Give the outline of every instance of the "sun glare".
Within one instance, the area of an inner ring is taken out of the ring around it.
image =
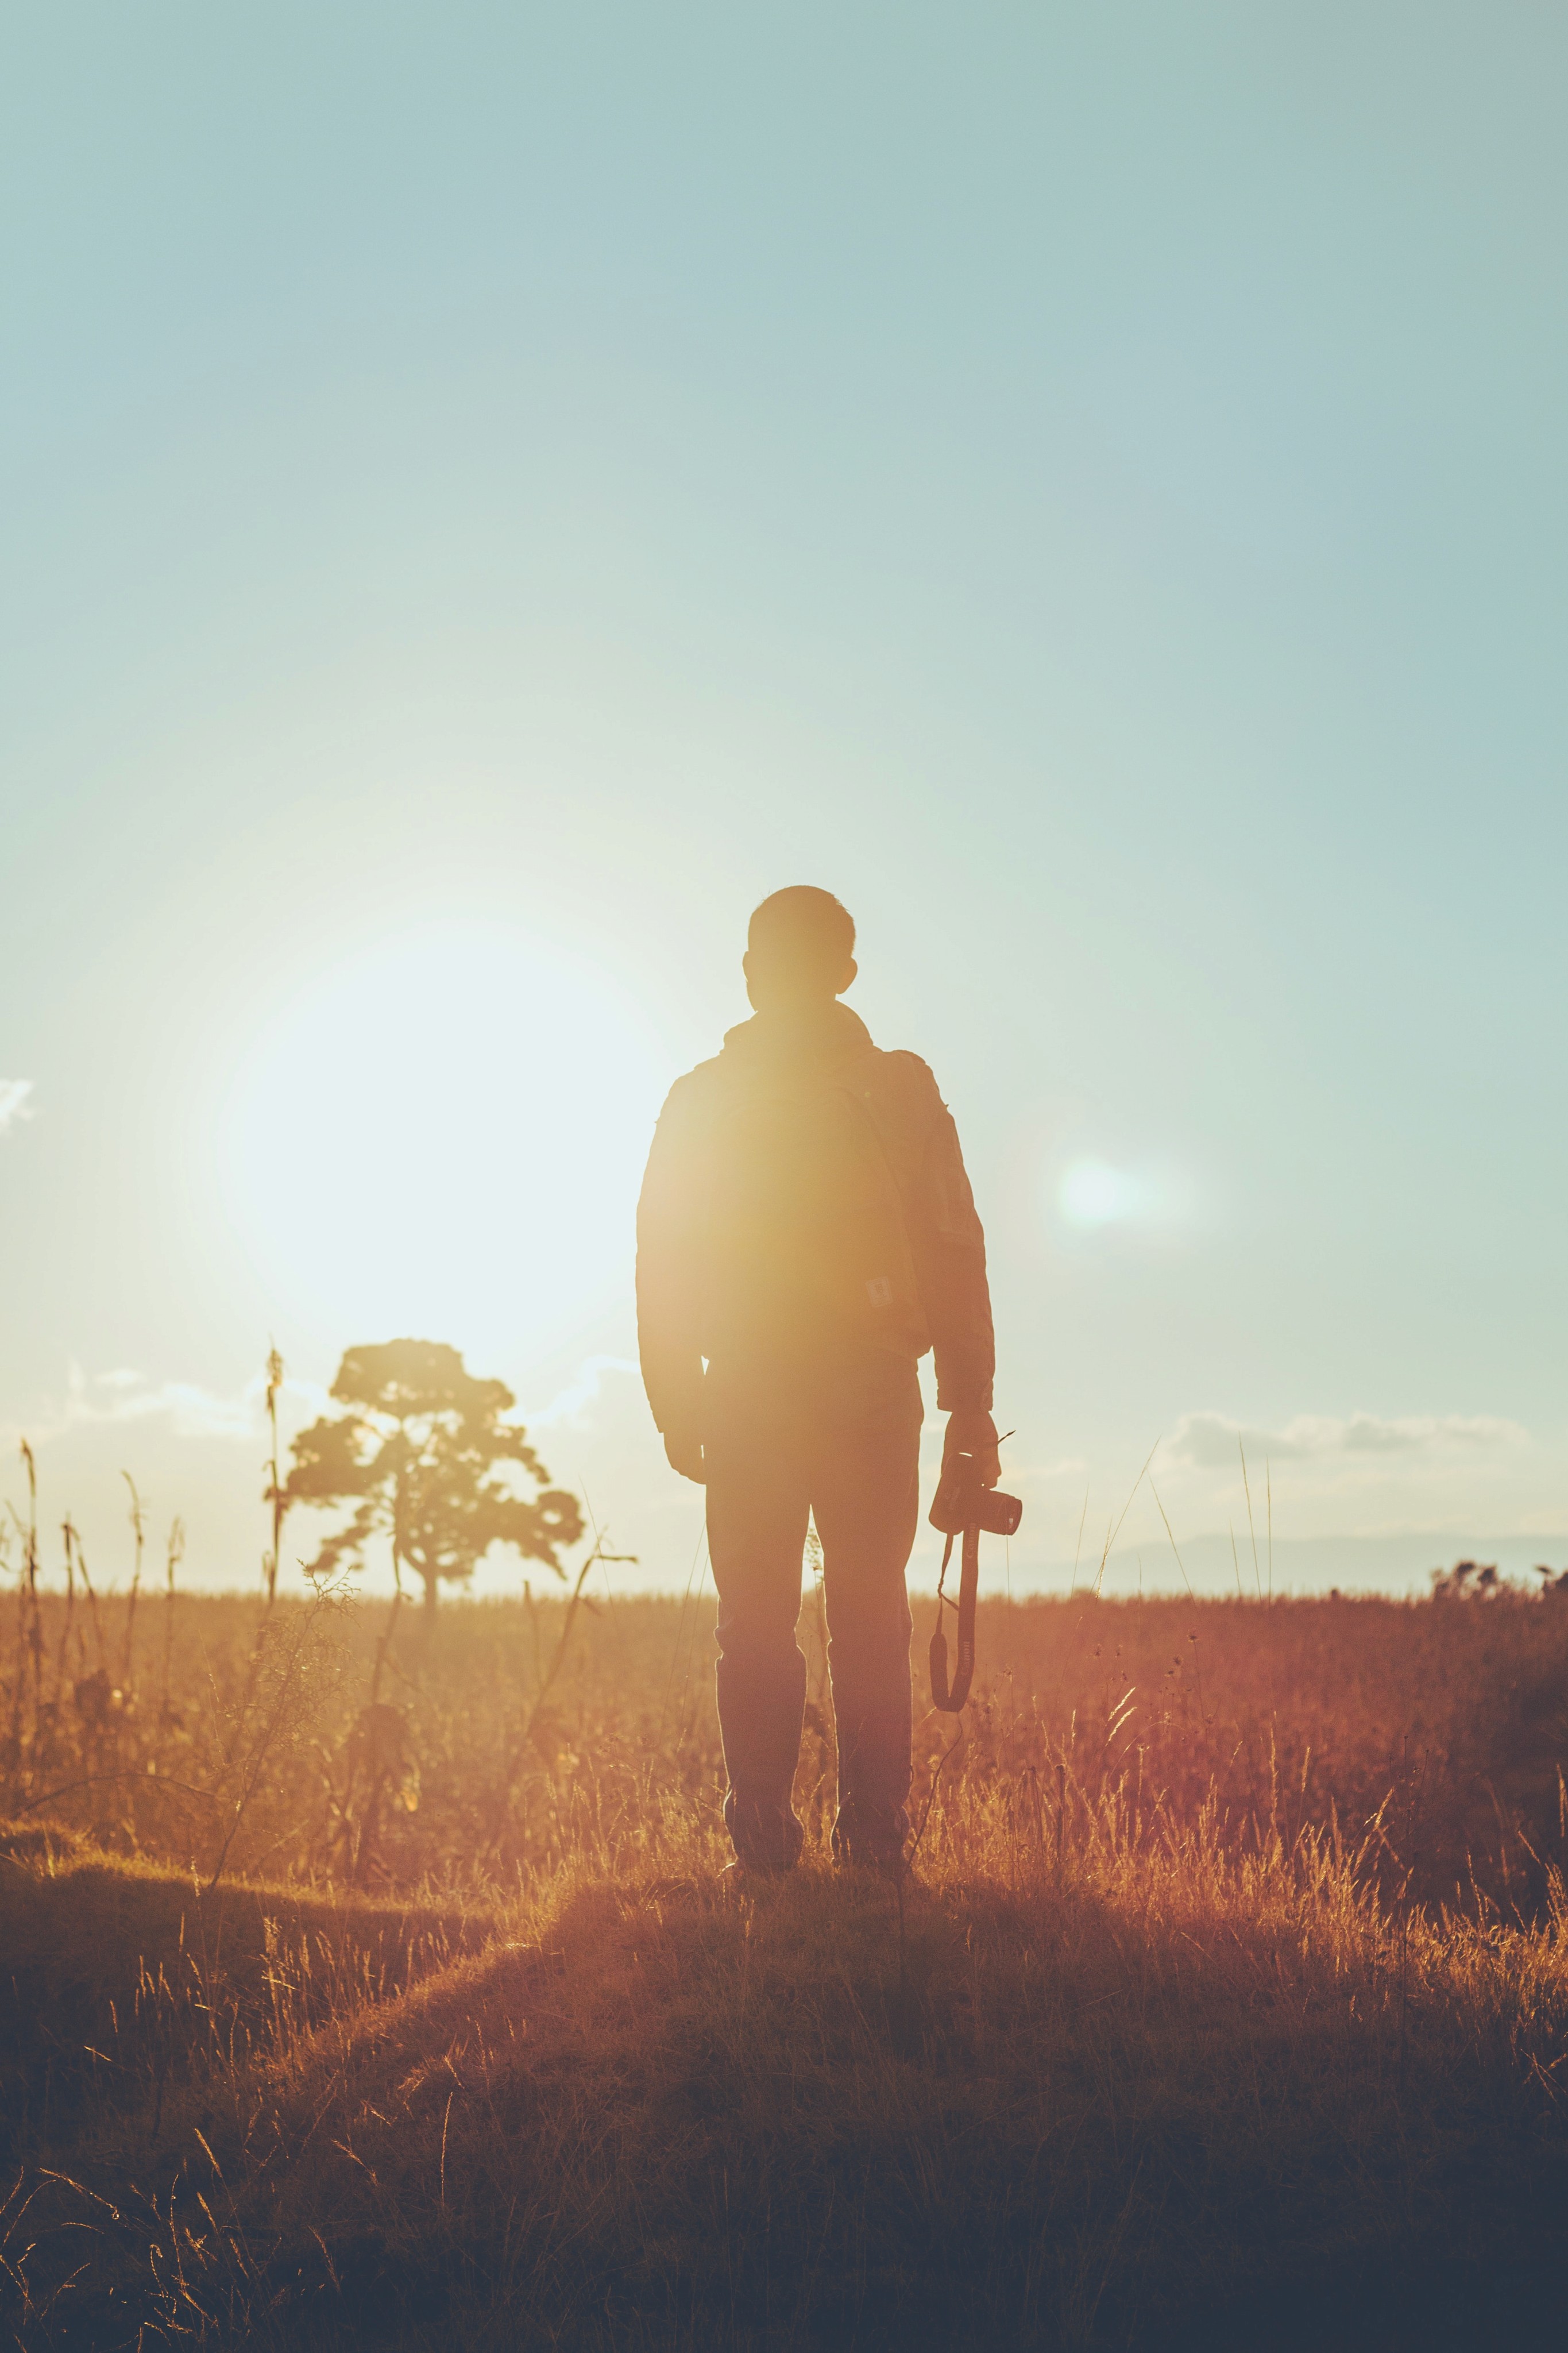
[[[1131,1176],[1105,1163],[1088,1161],[1077,1164],[1066,1171],[1060,1184],[1058,1202],[1061,1214],[1069,1224],[1083,1229],[1096,1229],[1138,1217],[1144,1206],[1144,1188]]]
[[[257,1271],[289,1310],[342,1344],[406,1332],[509,1355],[590,1314],[627,1278],[637,1186],[664,1080],[660,1047],[638,1012],[602,970],[500,926],[447,927],[402,932],[330,966],[279,1005],[235,1074],[225,1115],[223,1160],[229,1217]]]

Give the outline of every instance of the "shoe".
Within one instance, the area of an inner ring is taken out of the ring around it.
[[[835,1848],[834,1862],[840,1871],[857,1871],[869,1873],[895,1885],[907,1878],[908,1867],[902,1849],[878,1849],[844,1842]]]
[[[763,1867],[743,1858],[737,1857],[725,1865],[719,1873],[717,1885],[721,1898],[727,1899],[753,1894],[761,1888],[776,1885],[786,1874],[785,1870]]]
[[[905,1810],[844,1807],[840,1810],[832,1832],[833,1859],[842,1868],[867,1870],[896,1883],[905,1875],[909,1824]]]
[[[778,1876],[795,1864],[803,1849],[804,1833],[802,1825],[790,1809],[756,1802],[741,1804],[732,1789],[726,1796],[723,1819],[736,1855],[751,1870],[765,1876]]]

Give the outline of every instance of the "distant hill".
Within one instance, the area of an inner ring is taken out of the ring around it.
[[[1386,1535],[1275,1539],[1272,1549],[1274,1592],[1322,1593],[1334,1586],[1345,1591],[1426,1592],[1431,1570],[1468,1558],[1496,1564],[1505,1575],[1526,1577],[1538,1562],[1559,1569],[1568,1565],[1568,1533],[1483,1536],[1451,1530]],[[1211,1533],[1181,1539],[1181,1558],[1195,1592],[1236,1591],[1237,1561],[1244,1593],[1256,1591],[1252,1546],[1244,1530],[1237,1535],[1235,1554],[1228,1533]],[[1144,1590],[1181,1589],[1181,1575],[1167,1542],[1113,1551],[1106,1565],[1102,1589],[1109,1597],[1123,1597]],[[1010,1572],[1014,1592],[1066,1589],[1075,1577],[1072,1560],[1021,1564],[1016,1546]],[[1092,1584],[1100,1563],[1091,1551],[1077,1564],[1077,1583]],[[1266,1589],[1268,1579],[1268,1553],[1260,1533],[1257,1553],[1257,1574]],[[1000,1554],[988,1549],[983,1558],[983,1583],[989,1588]]]

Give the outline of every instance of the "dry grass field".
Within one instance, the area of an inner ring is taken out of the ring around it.
[[[814,1695],[797,1796],[809,1828],[805,1868],[779,1887],[724,1899],[709,1604],[612,1595],[448,1608],[429,1627],[381,1605],[188,1599],[7,1605],[0,1938],[5,2316],[18,2346],[784,2348],[1554,2343],[1568,2267],[1568,1946],[1562,1766],[1568,1757],[1568,1596],[1453,1593],[1429,1600],[985,1604],[979,1687],[960,1743],[934,1715],[917,1733],[923,1838],[904,1894],[827,1862],[832,1758],[816,1594],[801,1619]]]

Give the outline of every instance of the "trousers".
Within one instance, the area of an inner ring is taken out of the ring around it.
[[[732,1361],[710,1364],[704,1380],[702,1421],[710,1554],[719,1599],[717,1699],[728,1784],[724,1817],[739,1859],[752,1867],[781,1871],[795,1862],[804,1835],[791,1799],[804,1724],[806,1667],[796,1640],[805,1537],[813,1516],[822,1548],[837,1768],[835,1851],[846,1859],[882,1862],[902,1852],[911,1773],[910,1618],[905,1579],[919,1510],[919,1441],[923,1412],[915,1363],[887,1352],[825,1353],[810,1365]]]

